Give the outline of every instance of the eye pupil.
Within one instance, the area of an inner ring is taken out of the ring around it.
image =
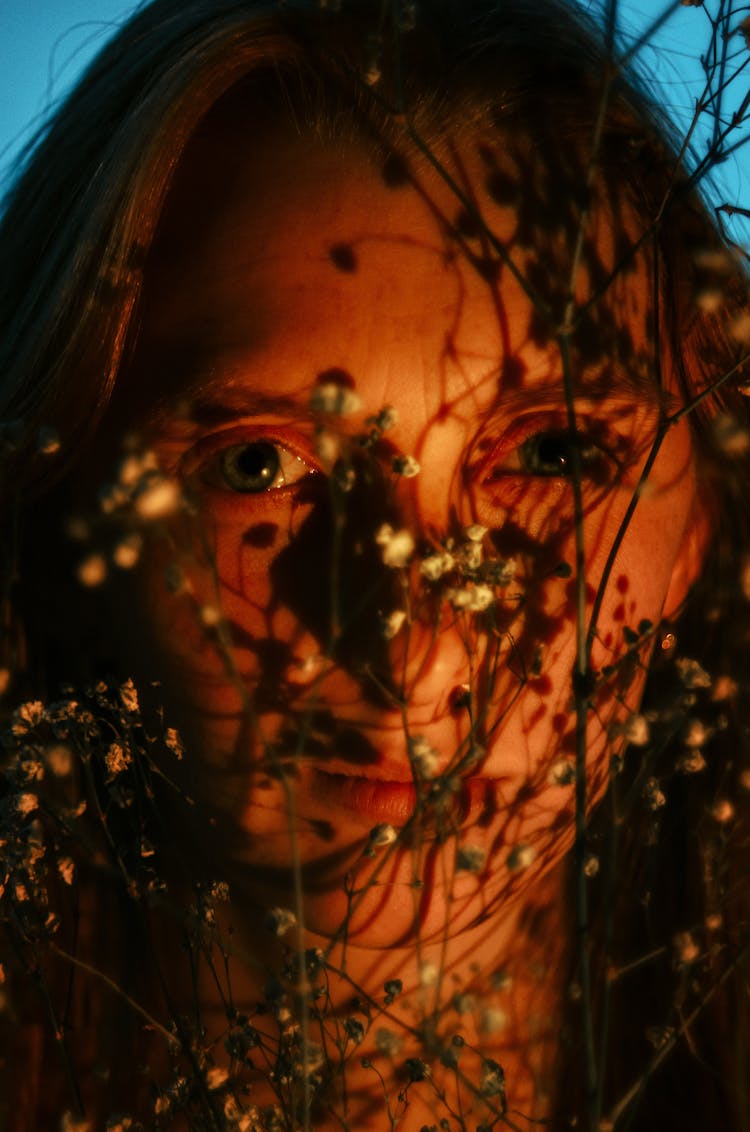
[[[273,486],[280,472],[280,459],[277,447],[265,440],[230,447],[221,455],[221,472],[226,482],[233,490],[250,493],[260,493]]]
[[[528,438],[521,447],[521,459],[525,470],[532,475],[558,477],[570,476],[572,469],[571,443],[568,436],[561,432],[546,432]]]

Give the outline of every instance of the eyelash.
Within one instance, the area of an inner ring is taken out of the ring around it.
[[[566,422],[558,414],[542,413],[523,418],[513,423],[500,437],[480,436],[475,449],[478,458],[471,461],[469,471],[472,480],[484,486],[521,478],[548,479],[563,481],[570,479],[573,471],[573,445],[578,449],[583,482],[596,486],[605,486],[614,482],[629,463],[632,447],[622,432],[614,432],[599,419],[578,416],[576,433],[572,439]],[[548,450],[557,444],[557,452]]]

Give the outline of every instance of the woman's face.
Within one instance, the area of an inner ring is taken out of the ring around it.
[[[141,610],[133,665],[163,681],[168,713],[183,729],[188,758],[240,886],[268,905],[291,904],[293,860],[301,863],[308,926],[330,936],[349,915],[349,941],[381,947],[420,931],[459,930],[527,889],[572,841],[574,734],[571,676],[576,654],[575,540],[573,462],[557,331],[576,233],[574,205],[533,160],[499,142],[448,147],[447,168],[494,236],[493,245],[444,181],[424,162],[407,174],[393,159],[382,168],[361,152],[289,136],[245,143],[219,132],[195,142],[179,173],[147,271],[138,344],[128,377],[132,408],[124,424],[154,450],[163,471],[183,486],[177,511],[149,524],[137,580]],[[655,437],[659,415],[647,262],[638,254],[601,295],[597,293],[630,236],[626,217],[595,207],[573,287],[578,307],[593,299],[571,353],[583,509],[587,622],[615,538]],[[634,650],[623,635],[677,608],[700,561],[699,511],[689,429],[684,422],[668,430],[606,581],[591,661],[599,676],[587,716],[589,798],[599,797],[626,718],[637,707],[648,644]],[[372,842],[370,831],[385,825],[399,832],[390,846]],[[414,457],[419,474],[398,474],[399,457]],[[373,420],[391,406],[395,421],[383,431]]]

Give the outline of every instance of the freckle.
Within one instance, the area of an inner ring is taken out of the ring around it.
[[[629,588],[629,581],[627,575],[621,574],[616,580],[615,586],[620,594],[626,594]]]
[[[553,729],[556,733],[561,734],[565,731],[568,723],[568,717],[566,713],[558,712],[553,715],[552,720],[552,725]]]
[[[529,680],[529,686],[540,695],[548,695],[552,689],[552,683],[550,677],[547,675],[543,675]]]
[[[333,245],[329,249],[329,256],[331,261],[336,268],[342,272],[347,273],[352,273],[356,272],[358,264],[357,258],[353,248],[350,244],[342,243]]]
[[[636,602],[637,601],[633,600],[629,603],[629,610],[631,614],[635,612],[636,608]]]
[[[619,603],[615,609],[613,613],[613,619],[618,622],[624,622],[625,618],[625,607],[624,603]]]
[[[242,542],[246,545],[261,549],[269,548],[275,543],[278,532],[278,528],[277,524],[269,522],[265,522],[256,524],[248,529],[242,536]]]
[[[610,631],[608,631],[603,639],[603,643],[605,648],[611,648],[613,641],[613,633]]]

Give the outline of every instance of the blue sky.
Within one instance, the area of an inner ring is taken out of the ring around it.
[[[0,181],[10,173],[17,150],[46,109],[62,95],[85,64],[121,21],[137,6],[135,0],[27,0],[23,3],[0,0]],[[669,113],[680,121],[688,122],[704,81],[698,60],[707,43],[708,23],[706,12],[700,7],[678,6],[657,37],[638,54],[645,71],[657,77],[660,98]],[[722,169],[721,196],[731,204],[750,207],[750,145],[736,157],[730,159]],[[620,18],[625,35],[636,35],[654,19],[654,14],[673,4],[660,0],[620,0]],[[737,103],[750,88],[750,68],[737,86]],[[739,53],[746,50],[740,35],[731,40]],[[750,137],[750,125],[744,129],[744,135]]]

